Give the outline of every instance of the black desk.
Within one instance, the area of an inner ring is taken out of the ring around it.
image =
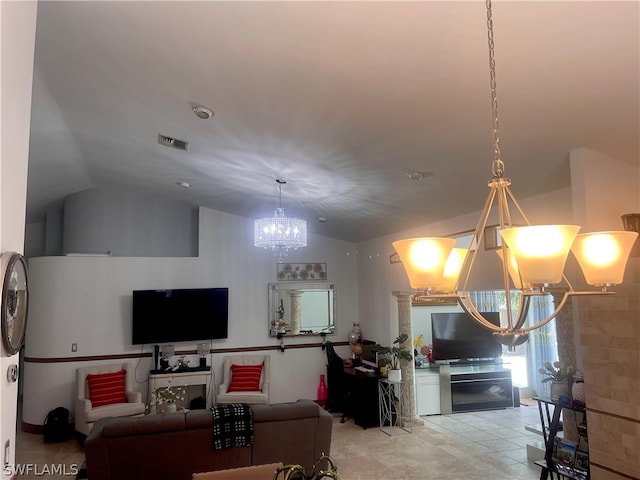
[[[353,418],[355,424],[360,426],[365,429],[369,427],[379,427],[378,394],[378,379],[381,377],[375,373],[368,373],[357,370],[353,367],[345,367],[342,372],[343,380],[343,386],[345,389],[345,402],[342,421],[347,417]]]

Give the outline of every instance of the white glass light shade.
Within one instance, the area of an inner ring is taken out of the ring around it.
[[[465,248],[453,248],[446,262],[443,275],[442,283],[434,288],[438,291],[445,292],[453,292],[457,290],[458,281],[468,250]]]
[[[455,244],[455,240],[448,238],[427,237],[402,240],[392,243],[400,258],[407,273],[412,288],[422,290],[433,289],[441,285],[446,262]]]
[[[561,282],[564,268],[569,251],[580,227],[573,225],[542,225],[536,226],[518,227],[500,230],[500,234],[506,243],[518,266],[523,284],[551,284]]]
[[[509,250],[506,250],[508,259],[509,259],[508,264],[508,268],[509,274],[515,288],[518,289],[522,289],[522,282],[521,282],[517,263],[514,258],[510,253]],[[503,253],[502,249],[497,249],[496,253],[504,263]]]
[[[273,217],[266,217],[255,220],[254,227],[254,243],[255,247],[271,248],[275,250],[287,250],[291,248],[295,249],[307,246],[307,236],[306,221],[301,219],[286,216],[284,212],[284,208],[277,208]]]
[[[577,236],[571,250],[577,259],[588,284],[599,286],[613,285],[622,283],[625,269],[628,258],[638,233],[626,231],[606,231],[581,234]]]

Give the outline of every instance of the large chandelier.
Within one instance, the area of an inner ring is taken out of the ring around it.
[[[509,188],[512,181],[504,176],[505,167],[500,155],[492,15],[491,0],[486,0],[493,132],[494,159],[492,163],[492,177],[488,184],[490,191],[475,228],[469,248],[454,248],[455,240],[451,238],[415,238],[392,242],[406,271],[412,288],[418,290],[418,297],[454,298],[465,312],[487,329],[493,330],[494,338],[502,344],[513,347],[528,341],[530,331],[543,326],[556,316],[572,295],[610,294],[609,287],[622,282],[627,259],[638,233],[629,231],[611,231],[577,234],[581,227],[574,225],[546,225],[532,226]],[[498,226],[502,240],[498,255],[502,260],[503,283],[508,305],[512,305],[512,296],[520,293],[519,308],[515,316],[510,307],[506,309],[507,326],[497,326],[488,321],[471,301],[467,287],[479,246],[483,240],[488,219],[495,203],[497,208]],[[546,318],[532,325],[525,325],[532,298],[543,295],[550,295],[549,286],[559,284],[565,287],[554,311]],[[576,291],[563,273],[569,252],[573,252],[588,284],[601,290]],[[512,206],[522,219],[516,224],[512,218]],[[464,279],[460,289],[460,279]]]
[[[279,207],[275,209],[273,217],[266,217],[255,220],[254,227],[254,246],[266,249],[271,249],[280,262],[290,249],[295,249],[307,246],[307,232],[305,220],[286,216],[285,210],[282,206],[282,186],[287,181],[280,179],[275,179],[279,187]]]

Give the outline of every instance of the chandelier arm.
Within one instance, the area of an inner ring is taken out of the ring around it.
[[[510,307],[511,301],[511,288],[509,280],[509,257],[507,251],[506,245],[503,243],[501,247],[503,256],[502,266],[503,284],[508,305],[506,311],[508,329],[511,330],[513,326],[513,314]],[[510,227],[511,221],[508,207],[508,203],[506,193],[507,186],[501,181],[498,185],[498,208],[499,222],[501,229],[505,227],[505,217]]]
[[[531,297],[530,295],[521,295],[521,300],[519,303],[519,309],[516,323],[513,327],[513,330],[520,330],[524,324],[527,318],[530,307],[530,303]]]
[[[472,302],[467,294],[461,294],[457,298],[458,303],[465,312],[484,327],[496,332],[501,332],[506,330],[503,327],[497,326],[485,319]]]
[[[491,188],[484,205],[474,231],[473,237],[469,246],[469,250],[473,250],[471,254],[466,256],[462,269],[465,273],[465,278],[462,290],[466,291],[477,253],[479,249],[479,246],[484,236],[484,232],[493,203],[495,198],[496,192],[494,188]],[[472,248],[474,243],[475,241],[475,249]]]
[[[528,227],[529,226],[531,225],[522,208],[513,194],[508,186],[507,187],[506,185],[505,190],[509,198],[512,202],[518,211],[518,212]]]
[[[572,294],[572,292],[568,291],[563,294],[563,296],[561,300],[552,314],[551,314],[543,320],[535,324],[528,327],[522,328],[518,331],[524,333],[525,333],[543,326],[550,322],[554,318],[555,318],[564,306],[569,298]],[[523,293],[523,295],[530,296],[526,293]]]

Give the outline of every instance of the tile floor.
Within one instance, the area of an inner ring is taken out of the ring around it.
[[[510,409],[423,417],[424,426],[414,426],[411,433],[389,437],[378,429],[364,430],[350,422],[341,425],[336,418],[332,443],[332,457],[338,466],[342,479],[357,480],[384,480],[394,478],[406,480],[443,479],[478,480],[534,480],[540,478],[540,468],[527,461],[526,443],[542,439],[539,435],[525,430],[525,425],[540,423],[536,401],[522,402],[530,405]]]
[[[339,423],[340,416],[335,414],[331,458],[337,463],[342,480],[384,480],[391,479],[414,480],[437,479],[483,480],[534,480],[540,477],[540,469],[526,460],[526,444],[532,440],[539,440],[540,436],[525,430],[525,425],[539,423],[536,402],[525,400],[530,406],[502,410],[462,413],[446,416],[424,416],[424,426],[414,426],[411,434],[401,434],[390,437],[376,428],[364,430],[349,420],[343,424]],[[45,465],[66,464],[68,474],[85,460],[83,450],[75,439],[62,443],[44,444],[41,436],[19,431],[16,440],[16,455],[18,463],[39,465],[41,472]],[[17,476],[17,480],[34,480],[38,479],[57,480],[76,478],[69,475],[37,475],[33,474]]]

